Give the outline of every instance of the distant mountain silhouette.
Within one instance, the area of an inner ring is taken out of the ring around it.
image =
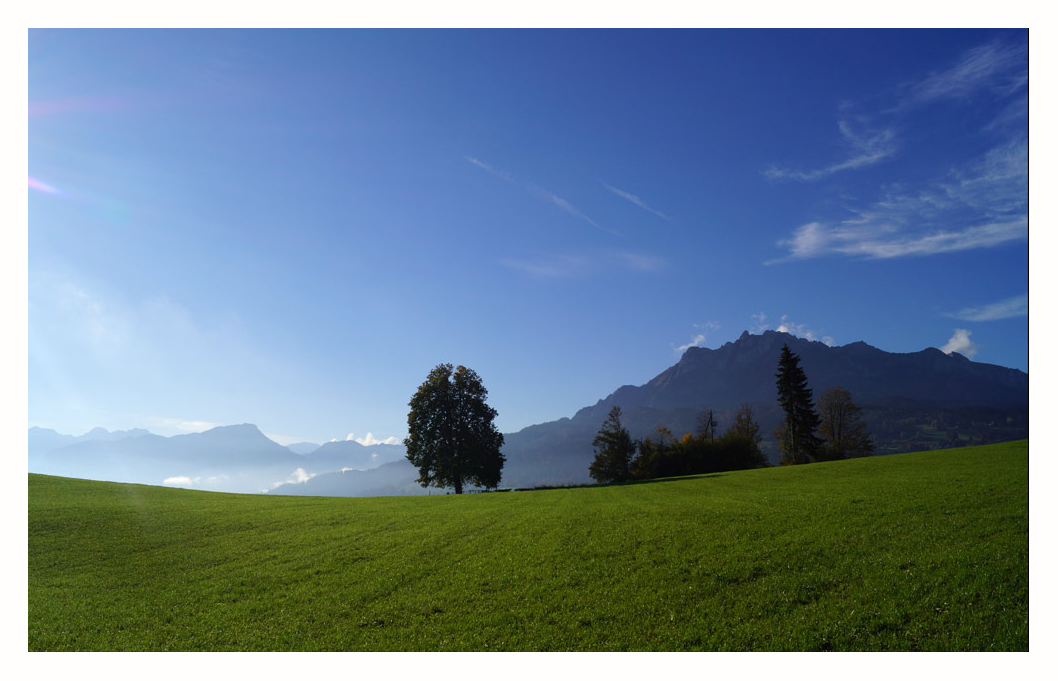
[[[318,449],[321,445],[315,443],[305,442],[300,442],[287,445],[287,448],[299,455],[306,455]]]
[[[714,349],[690,347],[678,362],[641,387],[625,385],[592,406],[580,410],[571,418],[532,426],[505,436],[506,465],[502,485],[509,486],[587,482],[592,453],[591,441],[612,406],[621,406],[626,426],[634,437],[645,437],[661,425],[678,435],[695,430],[698,413],[704,408],[712,409],[720,421],[720,433],[727,428],[740,404],[751,404],[766,439],[782,418],[775,395],[775,375],[780,350],[785,343],[798,355],[816,399],[827,389],[839,386],[848,390],[863,412],[881,453],[966,443],[951,436],[961,427],[975,438],[1014,439],[1027,436],[1028,375],[1017,370],[972,361],[956,353],[948,355],[932,347],[915,353],[888,353],[860,341],[836,348],[773,330],[757,335],[744,332],[738,340]],[[946,420],[954,425],[932,440],[918,439],[920,426],[928,428]]]
[[[375,468],[381,465],[406,458],[406,453],[403,445],[393,445],[379,444],[366,446],[352,440],[328,442],[306,455],[306,469],[316,473],[323,472],[337,471],[343,468],[350,468],[360,470]]]
[[[392,445],[365,446],[353,441],[335,442],[309,449],[308,454],[299,454],[267,438],[254,424],[220,426],[204,432],[163,437],[141,430],[109,432],[98,428],[81,437],[64,435],[48,429],[30,428],[30,471],[63,476],[158,485],[171,484],[218,491],[260,492],[289,479],[341,470],[373,468],[404,457],[404,447]]]
[[[112,441],[132,437],[152,434],[148,431],[143,429],[135,429],[124,431],[109,431],[98,426],[81,436],[68,435],[59,433],[51,429],[36,427],[30,427],[29,432],[29,455],[42,454],[60,447],[87,441],[97,440]]]

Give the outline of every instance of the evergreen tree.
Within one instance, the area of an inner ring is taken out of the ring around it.
[[[819,448],[822,442],[815,434],[820,422],[812,401],[812,390],[807,387],[807,379],[800,365],[800,358],[789,350],[788,345],[784,344],[779,361],[776,385],[780,404],[785,414],[785,419],[776,432],[784,463],[793,464],[807,463],[817,457]]]
[[[621,408],[614,405],[593,441],[595,457],[589,469],[591,477],[601,483],[619,482],[629,479],[631,462],[636,449],[635,443],[621,423]]]
[[[830,460],[873,455],[874,446],[861,415],[861,409],[853,402],[849,391],[837,386],[824,393],[820,398],[818,403],[821,420],[820,433],[826,441],[821,450],[822,458]]]
[[[410,410],[408,417],[409,434],[405,441],[408,460],[420,470],[418,481],[422,486],[451,487],[460,495],[466,483],[488,488],[498,486],[506,457],[500,452],[504,439],[492,422],[498,413],[484,401],[488,393],[474,370],[461,366],[453,370],[452,364],[442,364],[434,368],[409,402]]]

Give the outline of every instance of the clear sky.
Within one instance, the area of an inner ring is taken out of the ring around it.
[[[861,340],[892,353],[951,348],[979,361],[1028,370],[1028,36],[1026,31],[153,31],[30,31],[29,46],[29,421],[64,432],[141,427],[166,435],[250,421],[281,442],[404,437],[408,400],[433,366],[444,361],[470,366],[481,375],[503,432],[573,414],[624,384],[642,384],[674,363],[689,344],[715,348],[749,330],[779,329],[839,346]]]

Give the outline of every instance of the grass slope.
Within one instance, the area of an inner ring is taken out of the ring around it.
[[[481,495],[367,499],[241,496],[29,475],[29,649],[38,650],[1028,650],[1028,443],[1023,442],[668,480],[634,485]]]

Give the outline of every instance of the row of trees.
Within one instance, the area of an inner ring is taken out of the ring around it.
[[[505,440],[493,423],[497,412],[486,403],[487,392],[477,374],[469,368],[444,363],[434,368],[409,402],[408,435],[404,442],[408,460],[419,469],[418,482],[423,486],[451,487],[460,495],[466,483],[491,489],[499,485],[505,458],[500,450]],[[634,441],[621,423],[621,408],[614,406],[593,442],[595,457],[588,471],[600,483],[706,473],[759,467],[769,465],[760,447],[760,430],[749,405],[742,405],[728,430],[717,438],[717,423],[711,410],[702,412],[696,432],[677,440],[667,428],[659,428],[652,436]],[[835,387],[822,395],[817,413],[799,358],[784,344],[779,360],[776,387],[785,418],[775,431],[784,464],[795,464],[873,454],[873,445],[857,408],[847,390]]]
[[[596,481],[606,483],[637,479],[646,479],[708,473],[766,466],[767,460],[760,447],[760,430],[749,405],[742,405],[734,422],[722,436],[716,437],[717,424],[711,410],[702,412],[696,434],[688,433],[678,440],[664,427],[657,429],[652,436],[639,440],[633,440],[621,421],[622,412],[619,406],[613,406],[593,442],[596,454],[588,472]]]
[[[621,423],[622,411],[617,405],[612,408],[593,442],[595,457],[589,468],[590,476],[601,483],[717,472],[767,466],[768,462],[760,447],[760,429],[748,404],[738,410],[734,423],[721,437],[715,437],[717,424],[711,410],[702,411],[697,432],[676,440],[668,429],[659,427],[651,437],[635,441]],[[858,406],[853,403],[850,392],[837,386],[821,395],[818,413],[799,358],[784,344],[779,360],[776,384],[779,403],[786,417],[774,432],[784,465],[871,455],[874,447]]]

